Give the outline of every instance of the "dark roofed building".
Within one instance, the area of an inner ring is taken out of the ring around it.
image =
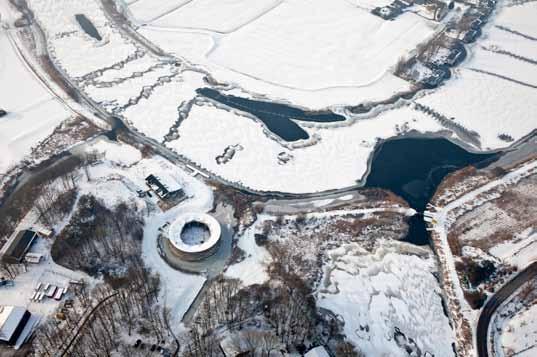
[[[31,245],[37,236],[36,232],[29,230],[23,230],[18,232],[14,238],[7,242],[3,250],[2,261],[7,263],[14,264],[22,263],[25,255],[28,251]]]
[[[152,174],[146,177],[146,183],[150,190],[154,192],[160,199],[167,200],[179,199],[185,196],[185,194],[182,188],[177,181],[167,177],[163,176],[158,177]]]
[[[0,306],[0,341],[8,345],[13,346],[15,345],[21,336],[32,314],[22,307],[8,306]]]

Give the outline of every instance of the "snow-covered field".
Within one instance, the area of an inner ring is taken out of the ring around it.
[[[398,91],[409,89],[409,84],[391,74],[391,69],[401,57],[406,55],[435,32],[437,25],[409,12],[393,21],[385,21],[356,4],[341,0],[327,2],[319,0],[312,1],[298,0],[288,1],[264,0],[253,5],[243,0],[226,0],[217,3],[197,0],[189,3],[141,28],[140,33],[166,50],[197,64],[205,66],[217,80],[238,85],[247,91],[313,108],[320,108],[340,104],[349,104],[386,98]],[[134,2],[130,7],[131,12],[140,2]]]
[[[258,0],[254,2],[247,0],[221,0],[217,2],[209,0],[197,0],[188,2],[183,6],[172,12],[167,13],[163,16],[151,23],[153,26],[171,28],[188,28],[225,33],[233,32],[246,24],[255,20],[282,3],[282,0]],[[136,3],[131,8],[136,14]]]
[[[357,87],[370,85],[380,80],[405,52],[410,50],[433,33],[433,28],[413,14],[406,14],[391,22],[387,22],[342,0],[338,0],[327,2],[323,0],[296,0],[283,3],[261,18],[223,38],[208,56],[209,60],[229,69],[263,81],[277,84],[281,86],[309,90],[337,87]]]
[[[129,8],[135,18],[141,23],[154,21],[159,18],[171,13],[180,8],[191,1],[187,0],[163,0],[159,1],[149,0],[127,0],[126,2],[129,6]]]
[[[245,286],[267,282],[271,277],[267,274],[269,263],[280,262],[310,285],[315,292],[318,307],[332,311],[344,321],[344,332],[347,338],[367,356],[407,356],[406,348],[416,351],[421,351],[421,355],[452,356],[453,333],[442,307],[441,289],[434,274],[437,270],[436,261],[431,250],[395,240],[404,229],[403,216],[412,214],[412,210],[389,203],[379,201],[376,208],[329,209],[324,212],[304,213],[304,220],[299,223],[296,214],[287,215],[283,205],[279,220],[266,211],[258,216],[254,224],[238,237],[238,247],[243,250],[245,259],[230,266],[226,272],[226,276],[240,279]],[[255,234],[267,235],[268,247],[257,245]],[[280,255],[274,255],[273,244],[280,245]],[[323,206],[325,200],[312,202],[312,206]],[[345,232],[345,221],[355,228]],[[363,220],[364,226],[356,229]]]
[[[325,278],[329,284],[319,298],[319,305],[343,317],[345,321],[344,329],[346,336],[368,356],[409,356],[402,346],[413,345],[409,339],[413,339],[423,355],[427,352],[435,356],[452,356],[453,333],[449,326],[449,322],[442,309],[441,290],[436,279],[432,274],[436,269],[436,261],[429,251],[403,243],[386,243],[372,255],[355,244],[342,246],[329,252],[331,263],[326,269]],[[393,336],[396,328],[407,337],[398,339]]]
[[[206,80],[206,73],[237,95],[263,97],[315,109],[380,100],[409,87],[408,83],[390,73],[398,59],[435,32],[441,24],[431,22],[409,12],[387,22],[367,11],[374,3],[367,1],[345,1],[265,0],[252,5],[243,0],[209,1],[128,1],[131,15],[147,24],[138,28],[140,34],[178,58],[188,62],[178,66],[169,63],[170,58],[156,56],[124,34],[105,15],[99,2],[94,0],[84,2],[31,0],[29,4],[49,37],[49,48],[57,64],[82,87],[83,91],[110,112],[123,116],[128,123],[146,135],[161,142],[216,174],[254,189],[299,192],[320,191],[354,185],[366,172],[368,159],[378,141],[413,129],[420,132],[437,132],[445,128],[431,118],[406,106],[396,108],[346,126],[313,125],[300,123],[313,139],[297,149],[266,136],[266,129],[252,118],[196,102],[187,118],[180,123],[182,106],[194,100],[197,88],[211,85]],[[537,67],[531,60],[535,54],[531,40],[495,26],[496,24],[532,35],[537,29],[524,16],[536,7],[529,3],[503,9],[484,29],[484,40],[471,46],[469,59],[447,84],[417,100],[480,135],[481,149],[506,147],[509,139],[519,139],[537,127],[534,81],[537,86]],[[98,42],[84,33],[74,19],[76,13],[86,13],[104,39]],[[229,163],[220,165],[214,160],[229,146],[238,144],[244,148]],[[498,53],[498,49],[514,52],[526,59]],[[281,165],[280,154],[292,158],[287,164]],[[236,13],[241,16],[222,16]]]
[[[534,280],[528,282],[517,291],[505,302],[500,306],[492,318],[490,330],[492,343],[491,346],[495,356],[504,357],[531,357],[536,355],[537,351],[537,311],[537,282]]]
[[[503,326],[500,343],[502,347],[504,356],[530,357],[535,356],[537,349],[537,319],[534,317],[537,316],[537,304],[535,304],[530,307],[519,312]]]
[[[52,133],[53,129],[72,114],[34,77],[34,76],[19,57],[12,43],[6,30],[0,29],[0,88],[0,107],[8,112],[7,116],[0,118],[0,174],[4,173],[31,153],[31,149]],[[0,13],[7,14],[7,3],[0,3]],[[2,19],[7,22],[8,17]]]
[[[497,16],[484,28],[484,39],[470,48],[470,57],[457,72],[454,79],[447,82],[445,86],[422,98],[417,102],[427,105],[449,117],[454,117],[455,122],[479,133],[482,149],[494,149],[507,146],[507,142],[501,140],[497,135],[504,134],[510,135],[514,139],[520,138],[537,128],[537,118],[534,114],[537,110],[537,56],[535,41],[500,29],[495,26],[503,26],[537,38],[537,23],[527,20],[528,15],[537,12],[537,3],[529,2],[523,5],[501,8]],[[507,54],[495,53],[490,50],[503,50],[526,59],[515,58]]]
[[[27,3],[35,13],[37,19],[47,36],[49,51],[59,66],[73,78],[77,78],[96,70],[113,65],[120,60],[124,59],[130,54],[136,50],[135,46],[124,39],[119,31],[109,26],[98,1],[62,1],[32,0]],[[81,27],[74,17],[78,14],[84,14],[96,28],[102,40],[98,41],[87,34]]]
[[[169,143],[168,146],[185,155],[209,170],[228,179],[258,190],[277,190],[291,192],[311,192],[355,185],[367,170],[367,160],[379,138],[387,138],[397,134],[397,127],[418,130],[422,132],[435,132],[443,128],[432,119],[408,107],[386,112],[373,119],[361,120],[348,127],[306,128],[310,136],[320,138],[319,142],[307,147],[289,150],[277,141],[268,139],[261,124],[239,114],[207,105],[193,107],[188,118],[179,127],[180,138]],[[216,157],[221,154],[227,146],[239,144],[245,149],[237,153],[228,163],[220,165],[216,162]],[[282,166],[277,159],[280,152],[289,152],[294,158]]]
[[[161,141],[178,119],[179,115],[179,106],[195,98],[197,94],[195,90],[203,85],[203,75],[197,72],[187,71],[182,72],[180,76],[176,77],[169,83],[156,89],[150,97],[142,99],[137,105],[129,107],[124,113],[129,122],[142,132],[151,137]]]
[[[445,202],[443,207],[433,208],[432,212],[425,212],[425,215],[431,217],[432,230],[431,235],[431,240],[440,263],[441,279],[446,298],[447,307],[451,313],[453,326],[456,337],[456,347],[458,351],[468,355],[475,353],[472,341],[472,324],[477,323],[477,310],[472,310],[464,296],[462,283],[458,274],[456,265],[457,253],[452,251],[453,237],[448,238],[448,234],[452,235],[453,226],[459,217],[464,217],[464,214],[481,207],[491,201],[502,197],[500,192],[513,187],[517,189],[517,184],[524,180],[531,180],[537,169],[537,161],[533,160],[494,180],[489,181],[460,196],[455,198],[451,201]],[[477,232],[484,230],[491,226],[499,227],[500,231],[504,222],[494,219],[486,224],[474,222],[478,226],[469,226]],[[531,209],[533,205],[525,200],[518,201],[511,198],[508,205],[515,207],[523,212],[527,209]],[[502,232],[506,240],[510,239],[514,232]],[[532,221],[524,219],[520,223],[527,223]],[[522,267],[527,266],[530,262],[526,261]],[[518,225],[514,225],[514,230],[519,229]],[[490,244],[487,238],[483,243]],[[531,220],[536,215],[530,215]],[[524,246],[534,250],[531,246]]]
[[[491,254],[520,268],[524,268],[530,262],[537,261],[537,252],[535,248],[537,245],[537,227],[531,227],[518,234],[515,234],[512,240],[497,245],[491,249]]]
[[[537,259],[535,249],[537,245],[536,222],[534,218],[537,212],[530,203],[537,197],[537,176],[534,175],[519,181],[516,186],[507,188],[503,187],[496,192],[489,193],[491,200],[469,210],[465,214],[458,216],[451,229],[462,246],[474,247],[468,253],[489,254],[493,257],[488,259],[500,259],[503,263],[516,266],[520,269],[524,269],[528,264]]]

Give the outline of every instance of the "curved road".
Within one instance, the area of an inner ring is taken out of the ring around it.
[[[489,357],[488,349],[489,335],[489,326],[493,316],[499,307],[506,301],[521,287],[527,282],[537,278],[537,262],[534,262],[523,270],[514,278],[506,284],[495,294],[487,301],[480,315],[478,322],[476,334],[476,340],[478,356],[481,357]]]

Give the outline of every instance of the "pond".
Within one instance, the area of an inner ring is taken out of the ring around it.
[[[308,139],[309,135],[303,128],[294,121],[325,123],[345,121],[347,119],[343,116],[329,111],[317,112],[309,112],[298,108],[283,104],[260,101],[229,95],[225,95],[216,90],[208,88],[197,89],[197,93],[229,107],[249,113],[261,120],[270,131],[284,140],[290,142]]]
[[[83,30],[90,36],[94,38],[99,41],[103,40],[98,31],[91,21],[83,14],[76,14],[75,17],[77,21]]]
[[[411,207],[422,213],[444,177],[452,172],[469,165],[484,165],[499,157],[499,154],[478,154],[472,153],[444,138],[396,138],[385,142],[378,147],[374,154],[369,175],[366,181],[365,187],[378,187],[390,190],[405,199]],[[410,220],[410,228],[406,241],[420,245],[428,244],[428,236],[422,215],[418,214]]]

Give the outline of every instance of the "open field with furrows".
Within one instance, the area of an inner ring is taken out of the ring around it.
[[[537,174],[521,180],[516,186],[509,187],[495,193],[497,197],[477,207],[458,217],[452,226],[448,236],[450,247],[457,260],[457,270],[467,294],[477,296],[486,290],[492,291],[500,284],[514,271],[521,269],[537,259],[537,254],[534,250],[537,246],[537,207],[534,203],[537,197]]]

